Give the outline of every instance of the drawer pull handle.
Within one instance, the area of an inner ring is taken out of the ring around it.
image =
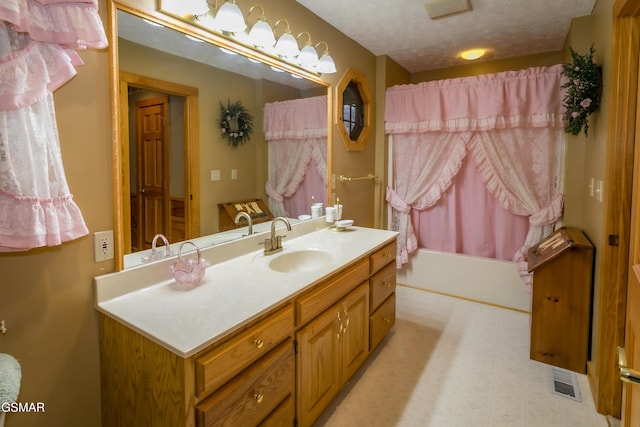
[[[336,331],[337,329],[336,336],[338,340],[343,330],[342,324],[342,320],[339,312],[336,312]]]
[[[383,320],[384,320],[385,323],[390,323],[390,320],[388,316],[384,316]]]
[[[392,283],[390,282],[383,282],[383,286],[387,286],[385,287],[390,288],[392,287]]]
[[[264,343],[265,342],[261,339],[257,339],[255,340],[254,341],[255,346],[257,349],[261,349],[263,347]]]
[[[261,393],[255,392],[253,398],[254,396],[254,399],[258,404],[262,402],[264,398],[264,395]]]

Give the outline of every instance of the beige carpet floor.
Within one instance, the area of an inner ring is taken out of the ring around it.
[[[581,427],[607,427],[606,418],[596,412],[586,375],[576,374],[581,401],[552,393],[549,383],[549,366],[529,359],[529,314],[432,293],[404,286],[397,286],[397,321],[392,331],[316,423],[317,427],[386,427],[395,426],[418,427],[501,427],[505,426],[540,427],[570,426]]]

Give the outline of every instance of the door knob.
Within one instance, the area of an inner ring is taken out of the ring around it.
[[[619,374],[622,381],[636,384],[640,384],[640,371],[638,371],[628,368],[625,350],[622,346],[617,348]]]

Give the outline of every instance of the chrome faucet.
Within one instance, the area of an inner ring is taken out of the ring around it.
[[[248,235],[252,235],[253,233],[253,224],[251,216],[247,213],[247,212],[241,211],[236,214],[234,221],[235,224],[237,225],[242,218],[246,219],[248,223]]]
[[[280,221],[284,222],[286,226],[288,231],[291,231],[291,225],[288,219],[284,217],[277,217],[273,219],[271,226],[271,237],[264,240],[265,247],[264,251],[264,255],[269,255],[277,252],[282,251],[282,243],[281,239],[286,236],[276,236],[276,222]]]

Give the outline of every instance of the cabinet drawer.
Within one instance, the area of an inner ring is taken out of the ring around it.
[[[383,267],[394,260],[395,260],[396,256],[396,240],[389,244],[370,256],[370,264],[371,268],[370,272],[375,273]]]
[[[294,426],[295,414],[295,409],[294,400],[293,396],[290,396],[264,420],[259,424],[259,427],[271,427]]]
[[[395,324],[396,302],[396,296],[394,292],[370,317],[370,350],[372,351],[382,340],[387,334],[391,328]]]
[[[273,314],[247,330],[197,359],[195,363],[196,375],[196,393],[199,398],[204,392],[213,391],[232,378],[238,373],[267,353],[291,334],[294,326],[293,309],[291,305],[287,305],[287,307]]]
[[[369,275],[369,259],[364,259],[349,269],[330,280],[324,285],[307,293],[296,300],[297,320],[299,325],[305,324],[310,320],[343,297],[350,291],[367,279]]]
[[[370,278],[370,311],[372,312],[390,295],[395,292],[396,282],[396,263],[390,263],[380,271]]]
[[[244,426],[257,425],[271,413],[286,399],[292,395],[294,387],[294,358],[292,340],[287,340],[263,359],[253,365],[241,375],[196,406],[196,417],[198,426]]]

